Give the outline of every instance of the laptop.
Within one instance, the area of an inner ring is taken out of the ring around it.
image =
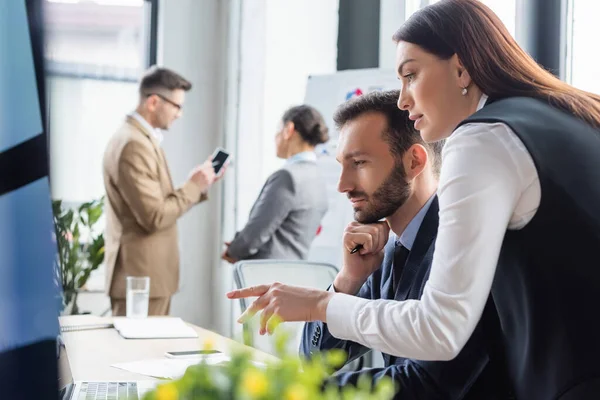
[[[81,399],[90,400],[141,400],[146,393],[152,390],[163,381],[157,380],[119,381],[74,381],[72,375],[69,364],[66,348],[61,344],[59,344],[58,356],[59,374],[59,400],[77,400]],[[60,336],[58,342],[61,343]]]

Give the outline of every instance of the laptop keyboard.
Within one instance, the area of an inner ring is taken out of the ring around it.
[[[136,382],[84,382],[79,393],[78,400],[139,400],[138,391]]]

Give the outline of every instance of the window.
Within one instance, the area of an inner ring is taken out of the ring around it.
[[[75,207],[84,202],[101,197],[104,193],[102,166],[103,153],[109,139],[123,122],[126,114],[135,108],[138,100],[138,80],[143,71],[154,61],[156,50],[155,39],[151,40],[151,32],[155,33],[156,7],[157,0],[45,0],[45,26],[46,30],[45,59],[46,64],[50,146],[50,173],[52,198],[61,199],[66,207]],[[87,284],[88,290],[102,290],[104,285],[104,269],[102,265],[90,278]],[[104,222],[99,220],[98,229],[104,229]]]
[[[597,50],[597,38],[599,31],[597,17],[600,13],[600,3],[596,0],[570,0],[568,5],[567,26],[567,57],[566,70],[567,81],[577,87],[595,93],[600,94],[600,79],[598,76],[598,67],[600,64],[600,54]]]
[[[501,20],[505,25],[513,37],[515,36],[516,12],[516,0],[481,0],[481,2],[488,6]],[[440,0],[405,0],[405,14],[407,18],[419,9],[431,4],[437,3]]]
[[[45,55],[47,72],[52,192],[54,198],[77,204],[103,195],[102,158],[105,145],[129,111],[134,108],[137,101],[137,80],[149,63],[149,21],[152,2],[140,0],[45,0],[46,38]]]

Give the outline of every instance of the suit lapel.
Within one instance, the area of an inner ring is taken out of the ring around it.
[[[168,183],[169,186],[172,191],[174,189],[172,181],[173,182],[171,177],[170,170],[166,161],[166,156],[163,149],[161,148],[160,147],[159,152],[161,157],[161,161],[162,165],[166,172]]]
[[[159,159],[164,162],[163,158],[161,154],[161,149],[157,141],[152,134],[152,133],[147,131],[147,129],[134,118],[130,116],[127,117],[127,122],[134,127],[150,140],[157,155]]]
[[[423,260],[436,236],[438,227],[439,219],[438,213],[439,209],[437,195],[432,201],[428,210],[422,222],[405,265],[403,269],[400,283],[394,295],[394,299],[402,301],[408,298],[417,277],[420,271]]]
[[[165,172],[167,179],[171,189],[172,189],[172,180],[163,149],[160,146],[158,142],[154,137],[151,132],[148,132],[147,129],[134,118],[130,116],[128,116],[126,121],[134,127],[150,140],[152,144],[160,166]]]

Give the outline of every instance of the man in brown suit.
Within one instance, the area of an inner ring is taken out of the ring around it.
[[[206,192],[216,179],[210,159],[192,170],[187,181],[180,188],[174,189],[164,152],[160,146],[162,138],[161,130],[167,130],[174,121],[182,115],[182,108],[186,92],[191,89],[191,83],[176,73],[164,68],[151,68],[142,79],[139,87],[140,99],[136,111],[126,117],[126,121],[110,140],[106,149],[103,162],[104,182],[107,196],[106,209],[107,224],[105,238],[105,253],[108,295],[110,296],[113,315],[126,315],[126,276],[150,276],[150,288],[149,315],[168,315],[170,306],[170,298],[177,291],[179,278],[179,261],[177,219],[196,204],[207,199]]]

